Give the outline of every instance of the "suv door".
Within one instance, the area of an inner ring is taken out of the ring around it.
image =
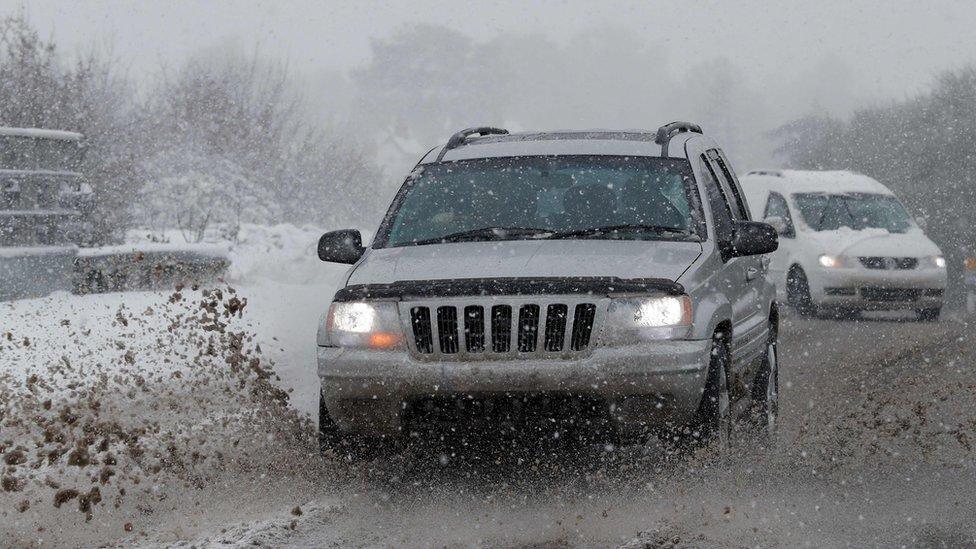
[[[766,311],[761,302],[765,266],[763,255],[730,258],[725,265],[729,278],[728,292],[733,311],[733,320],[732,356],[734,362],[741,366],[747,366],[765,347]],[[718,185],[718,189],[727,214],[732,222],[750,220],[747,206],[727,162],[717,148],[706,151],[707,163]]]

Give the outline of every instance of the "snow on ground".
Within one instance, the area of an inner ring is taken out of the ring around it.
[[[205,288],[181,288],[165,292],[132,292],[81,296],[59,293],[43,298],[0,303],[0,432],[0,545],[92,544],[121,539],[136,541],[149,531],[156,540],[181,539],[199,532],[218,531],[225,517],[267,520],[267,506],[282,506],[281,513],[307,500],[300,495],[318,488],[321,462],[316,456],[311,415],[317,403],[314,339],[317,323],[345,269],[320,263],[313,253],[320,230],[287,225],[274,227],[246,226],[230,249],[233,262],[228,283]],[[201,506],[224,512],[201,514],[191,510]]]

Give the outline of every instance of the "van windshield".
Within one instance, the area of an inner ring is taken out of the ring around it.
[[[855,230],[878,228],[894,233],[903,233],[913,226],[912,219],[895,196],[867,193],[828,194],[824,193],[799,193],[792,195],[806,224],[815,231],[835,230],[845,227]]]
[[[376,242],[377,247],[431,244],[445,242],[547,238],[588,238],[646,240],[702,240],[701,215],[690,164],[686,160],[669,158],[598,156],[546,156],[477,159],[423,166],[404,187],[383,224]]]

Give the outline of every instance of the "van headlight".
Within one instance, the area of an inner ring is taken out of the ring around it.
[[[933,256],[929,259],[931,259],[932,265],[937,268],[942,269],[946,268],[947,264],[946,259],[942,256]]]
[[[844,267],[845,263],[841,256],[827,255],[820,255],[818,261],[821,266],[828,268],[837,268]]]
[[[692,322],[692,306],[690,297],[686,295],[676,296],[661,296],[635,297],[612,299],[609,308],[605,336],[612,343],[635,343],[641,341],[684,338],[689,334]]]
[[[319,330],[318,345],[386,350],[403,349],[404,339],[395,302],[363,302],[333,302]]]

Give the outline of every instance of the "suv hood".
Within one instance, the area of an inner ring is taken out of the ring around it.
[[[913,228],[904,233],[890,233],[883,229],[869,229],[857,231],[846,229],[831,231],[823,231],[811,233],[820,244],[825,253],[848,256],[920,257],[932,256],[941,254],[940,249],[919,228]]]
[[[702,254],[702,245],[696,242],[593,240],[528,240],[454,243],[390,248],[371,250],[350,277],[348,284],[386,284],[398,281],[413,280],[526,277],[581,277],[662,278],[674,281]]]

